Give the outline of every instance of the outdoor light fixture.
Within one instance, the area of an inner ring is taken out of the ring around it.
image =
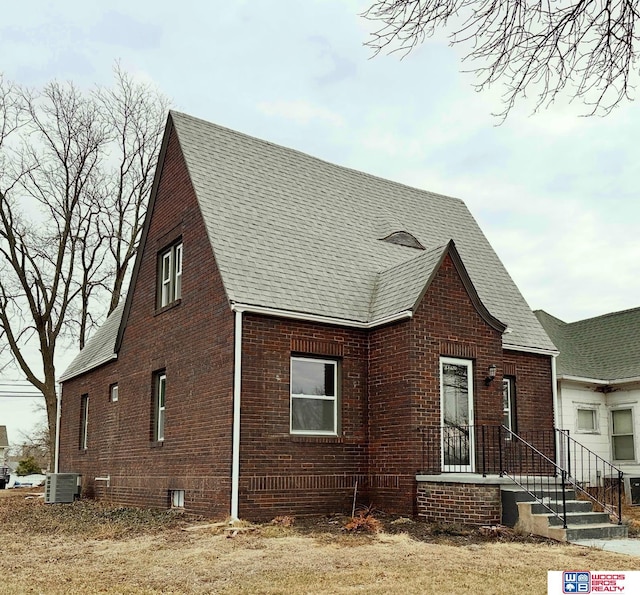
[[[497,369],[497,365],[493,364],[489,366],[488,370],[488,374],[486,378],[485,379],[485,385],[488,386],[494,379],[496,375]]]

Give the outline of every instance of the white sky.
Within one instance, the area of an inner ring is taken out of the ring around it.
[[[541,308],[569,322],[640,305],[640,249],[638,185],[640,166],[636,145],[640,132],[637,103],[630,103],[605,118],[583,118],[584,106],[563,103],[531,116],[532,104],[521,104],[501,127],[491,113],[500,110],[500,87],[481,94],[472,89],[473,75],[461,74],[460,56],[441,41],[429,41],[402,60],[385,54],[370,60],[371,50],[362,46],[372,26],[358,16],[368,5],[367,0],[286,0],[183,2],[112,0],[107,3],[68,0],[58,2],[38,1],[6,3],[0,23],[0,67],[8,79],[37,87],[54,78],[71,81],[82,87],[110,83],[113,60],[120,59],[126,71],[155,85],[172,99],[176,109],[346,166],[465,200],[532,308]],[[35,421],[31,403],[18,406],[0,398],[0,424],[9,425],[10,440]],[[61,373],[72,354],[67,354],[58,365]]]

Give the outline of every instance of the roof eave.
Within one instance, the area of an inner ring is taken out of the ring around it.
[[[109,356],[95,362],[88,368],[79,370],[79,371],[68,374],[65,372],[58,380],[59,383],[65,382],[72,379],[92,371],[118,358],[117,353],[114,353]]]
[[[478,313],[487,324],[502,334],[507,330],[508,326],[491,314],[481,299],[471,279],[452,238],[444,247],[439,261],[426,282],[424,287],[413,306],[412,311],[415,312],[440,268],[447,254],[450,256],[453,263],[465,289],[474,307]]]
[[[506,350],[522,352],[540,355],[545,355],[553,357],[557,357],[560,352],[556,350],[554,350],[532,346],[518,345],[503,343],[503,349]]]
[[[615,379],[599,379],[568,375],[564,374],[562,375],[558,375],[558,380],[563,380],[588,384],[595,384],[601,386],[609,386],[627,384],[640,382],[640,376],[634,377]]]
[[[136,257],[129,286],[125,300],[125,304],[116,339],[114,349],[116,355],[120,349],[130,311],[133,296],[133,291],[135,287],[141,264],[143,250],[147,239],[154,205],[156,198],[164,164],[167,149],[171,133],[174,128],[171,112],[169,112],[155,170],[154,178],[147,206],[147,210],[140,239],[136,253]]]
[[[361,321],[321,315],[304,312],[281,309],[263,306],[235,302],[230,306],[234,312],[241,312],[292,319],[344,327],[362,329],[369,329],[374,328],[406,319],[412,318],[413,314],[412,310],[405,310],[395,313],[370,321]]]

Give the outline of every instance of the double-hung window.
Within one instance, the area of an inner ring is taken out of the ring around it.
[[[616,461],[631,461],[635,460],[635,451],[633,425],[633,413],[631,407],[624,409],[615,409],[611,411],[611,431],[613,458]]]
[[[154,413],[153,436],[154,441],[159,442],[164,441],[165,419],[166,380],[166,373],[163,371],[155,374],[154,399]]]
[[[181,242],[173,245],[167,249],[160,253],[158,269],[159,274],[158,303],[158,307],[164,307],[180,299],[181,297],[182,273],[182,260],[183,246]]]
[[[291,357],[290,409],[290,430],[292,434],[327,435],[337,435],[338,431],[338,362],[333,360],[299,357]]]

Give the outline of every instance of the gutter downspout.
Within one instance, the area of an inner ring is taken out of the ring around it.
[[[554,419],[557,428],[562,429],[564,425],[563,420],[563,415],[558,398],[558,394],[557,371],[556,366],[557,360],[557,356],[553,355],[551,361],[552,385],[552,389],[554,413]]]
[[[557,429],[563,429],[563,416],[558,399],[557,380],[557,371],[556,367],[557,361],[557,355],[553,355],[551,358],[552,394],[554,413],[554,427]],[[565,456],[563,448],[564,446],[564,442],[561,443],[561,434],[559,431],[555,431],[555,460],[556,464],[560,464],[564,468]]]
[[[232,521],[238,520],[239,502],[240,441],[241,405],[241,382],[242,372],[241,368],[242,358],[242,309],[235,309],[234,360],[233,404],[232,459],[232,469],[231,502],[230,516]]]
[[[59,461],[60,439],[61,413],[61,408],[62,388],[60,383],[58,383],[58,388],[56,398],[56,430],[55,441],[54,464],[54,473],[59,473]]]

